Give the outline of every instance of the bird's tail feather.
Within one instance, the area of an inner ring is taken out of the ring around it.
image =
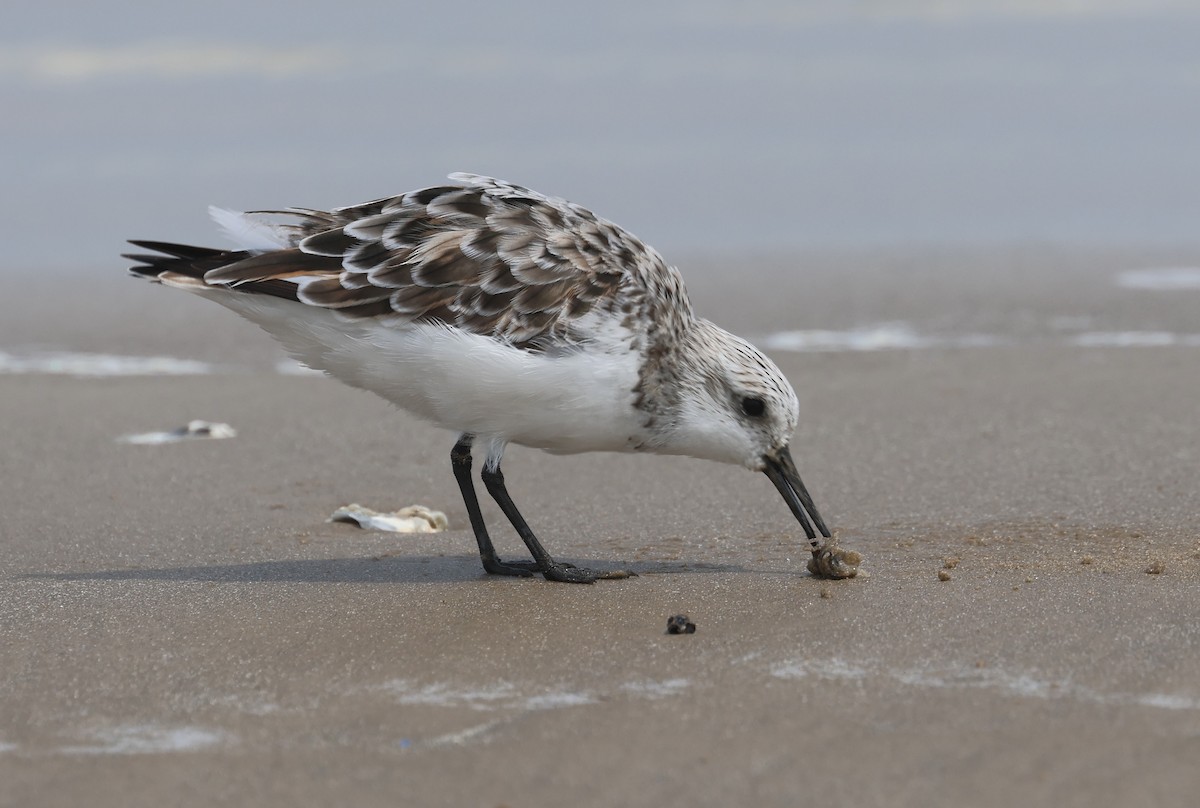
[[[148,240],[130,240],[129,243],[151,253],[127,253],[121,256],[137,263],[128,269],[132,275],[167,285],[197,291],[210,291],[220,289],[265,294],[293,300],[297,299],[297,284],[282,280],[264,279],[242,284],[208,283],[205,278],[210,271],[223,268],[251,257],[254,253],[244,250],[224,250]]]

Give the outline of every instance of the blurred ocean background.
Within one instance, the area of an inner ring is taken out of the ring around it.
[[[1200,242],[1200,3],[1182,0],[918,0],[565,3],[371,0],[166,4],[144,0],[51,3],[9,0],[0,33],[0,129],[3,139],[3,270],[108,266],[128,236],[212,241],[205,207],[335,206],[434,183],[455,169],[495,175],[582,203],[637,233],[666,253],[943,244],[1157,245]]]
[[[0,370],[28,373],[38,351],[96,350],[97,327],[134,351],[213,359],[241,344],[224,336],[225,311],[123,278],[125,238],[155,238],[221,246],[205,208],[333,207],[437,183],[453,170],[490,174],[578,202],[635,232],[683,269],[702,311],[780,351],[987,347],[1040,337],[1086,346],[1199,345],[1200,230],[1200,3],[1177,0],[919,0],[559,3],[310,1],[173,4],[136,0],[48,3],[10,0],[0,30],[0,94],[3,176],[0,277],[23,273],[25,292],[0,308]],[[213,335],[200,350],[192,338],[172,346],[169,327],[182,316]]]

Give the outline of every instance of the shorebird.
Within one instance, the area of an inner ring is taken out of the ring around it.
[[[580,206],[499,180],[470,174],[452,174],[449,183],[329,211],[301,208],[243,213],[212,208],[211,215],[240,248],[223,250],[152,241],[130,241],[151,254],[130,254],[132,274],[208,296],[264,328],[297,360],[354,387],[369,390],[436,425],[458,433],[450,458],[486,573],[585,583],[631,574],[624,571],[595,571],[555,561],[532,531],[506,489],[500,461],[510,442],[555,453],[618,451],[685,455],[743,466],[766,474],[800,523],[817,557],[829,533],[798,473],[788,448],[800,412],[795,391],[775,364],[752,345],[695,314],[678,271],[635,236]],[[475,446],[485,450],[480,479],[527,547],[533,560],[501,560],[487,532],[470,472]]]

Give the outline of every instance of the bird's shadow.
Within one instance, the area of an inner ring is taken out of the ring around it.
[[[477,556],[430,556],[426,555],[284,560],[245,563],[47,573],[27,573],[19,577],[29,580],[85,581],[163,581],[231,583],[280,583],[421,584],[497,580],[502,577],[484,574]],[[655,561],[620,566],[642,576],[689,573],[747,572],[741,565]],[[601,570],[616,568],[611,562],[571,562]]]

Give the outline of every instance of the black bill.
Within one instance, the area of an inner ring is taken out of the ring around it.
[[[822,546],[817,540],[813,524],[823,537],[830,538],[831,534],[816,509],[811,498],[796,469],[788,448],[784,446],[773,455],[764,456],[765,466],[763,470],[778,490],[801,525],[815,552]]]

